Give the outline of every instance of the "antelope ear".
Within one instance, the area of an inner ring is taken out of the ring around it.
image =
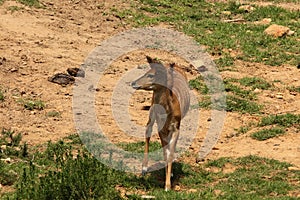
[[[154,59],[153,60],[150,56],[146,56],[148,64],[149,63],[153,63]]]
[[[173,70],[173,67],[174,69],[175,63],[171,63],[170,66]]]

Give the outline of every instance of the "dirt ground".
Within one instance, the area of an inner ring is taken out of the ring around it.
[[[49,77],[58,72],[66,72],[67,68],[80,66],[91,51],[102,41],[131,27],[108,12],[112,8],[126,7],[130,5],[120,0],[106,0],[100,2],[95,0],[74,1],[42,0],[46,8],[40,9],[26,7],[14,1],[6,1],[0,7],[0,87],[5,96],[5,101],[0,104],[0,128],[10,129],[23,134],[23,141],[32,146],[45,143],[50,140],[55,141],[76,132],[72,109],[72,84],[64,87],[47,81]],[[237,129],[241,126],[246,125],[251,121],[258,121],[259,116],[243,115],[236,113],[227,113],[221,136],[213,151],[208,155],[207,159],[214,159],[222,157],[237,157],[249,155],[257,155],[289,162],[300,167],[300,135],[297,129],[290,128],[285,135],[264,141],[257,141],[250,138],[249,133],[240,136],[228,137],[235,134]],[[260,102],[267,106],[264,110],[266,114],[274,114],[290,112],[300,114],[300,95],[296,93],[290,93],[286,88],[290,86],[300,86],[300,70],[293,66],[284,65],[279,67],[272,67],[260,64],[237,61],[235,65],[235,71],[225,71],[221,72],[222,77],[241,78],[247,76],[257,76],[265,79],[270,82],[280,80],[275,86],[279,89],[262,91],[258,94]],[[158,57],[167,62],[177,62],[181,64],[186,64],[184,60],[171,56],[166,52],[151,50],[133,52],[114,61],[99,83],[96,96],[96,105],[98,119],[108,137],[114,142],[126,142],[141,141],[141,138],[135,138],[124,134],[114,121],[111,111],[110,104],[111,94],[116,83],[128,70],[146,62],[145,55],[150,55]],[[128,106],[133,121],[141,125],[146,125],[148,111],[142,110],[142,106],[149,105],[151,94],[147,92],[140,92],[134,94]],[[210,123],[210,111],[201,110],[199,122],[200,126],[195,138],[189,149],[190,155],[195,155],[201,146]],[[36,110],[27,110],[19,103],[23,99],[39,99],[46,103],[46,108],[40,111]],[[184,162],[194,163],[196,157],[185,155],[180,158]],[[46,116],[49,111],[58,111],[61,116],[53,117]],[[11,11],[12,5],[24,8],[17,11]],[[275,98],[279,91],[284,98]],[[154,140],[159,139],[154,134]],[[188,78],[194,78],[191,74]]]

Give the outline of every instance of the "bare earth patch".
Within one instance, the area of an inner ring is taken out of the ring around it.
[[[75,1],[44,0],[43,4],[47,7],[43,9],[29,8],[12,1],[6,1],[0,7],[1,20],[0,25],[0,68],[0,88],[4,93],[5,98],[4,102],[0,102],[0,128],[10,129],[23,134],[23,140],[31,146],[44,143],[50,140],[55,141],[76,132],[72,112],[72,86],[62,86],[51,83],[47,79],[54,74],[60,72],[66,72],[67,68],[80,66],[91,51],[103,40],[123,31],[132,28],[110,13],[108,9],[129,6],[121,1],[108,0],[101,3],[95,0]],[[207,159],[214,159],[222,157],[237,157],[249,155],[257,155],[289,162],[300,167],[300,137],[299,130],[293,129],[288,129],[285,135],[262,142],[254,140],[247,134],[239,136],[227,137],[234,134],[239,127],[246,125],[251,121],[258,122],[259,116],[243,115],[236,113],[227,113],[221,138]],[[220,72],[223,77],[241,78],[248,76],[257,76],[275,84],[275,90],[260,91],[258,95],[258,101],[266,106],[263,111],[267,114],[292,113],[300,114],[300,93],[291,93],[286,89],[291,86],[300,86],[300,70],[293,66],[284,66],[273,67],[260,64],[237,61],[234,66],[236,70]],[[98,119],[104,127],[104,131],[112,142],[129,142],[140,141],[144,139],[129,137],[123,133],[115,123],[110,111],[110,98],[116,81],[129,69],[145,63],[145,54],[155,56],[163,60],[186,65],[187,63],[178,57],[170,57],[168,53],[155,50],[133,52],[118,59],[110,66],[97,87],[96,106]],[[201,146],[210,123],[210,111],[200,109],[200,128],[186,155],[182,156],[180,160],[194,164],[196,154]],[[150,105],[151,94],[146,92],[140,92],[133,95],[129,108],[130,113],[133,121],[141,125],[145,125],[147,121],[148,111],[142,110],[143,106]],[[44,101],[47,107],[43,110],[26,110],[20,102],[25,99],[38,99]],[[57,111],[61,115],[52,117],[46,114],[52,111]],[[12,6],[17,6],[23,8],[13,12],[8,9]],[[280,92],[283,98],[276,98],[276,94]],[[152,140],[157,140],[158,136],[154,135]],[[291,8],[300,8],[292,4]],[[280,4],[280,6],[287,6],[290,4]],[[189,76],[190,80],[196,76]],[[264,1],[257,4],[266,4]]]

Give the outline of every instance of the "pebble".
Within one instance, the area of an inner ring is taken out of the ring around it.
[[[288,170],[291,171],[300,171],[300,168],[296,167],[288,167]]]
[[[290,28],[283,26],[275,24],[270,25],[267,29],[265,29],[264,33],[271,36],[278,38],[278,37],[282,37],[286,35],[290,35],[294,34],[294,31],[291,31]]]
[[[260,89],[256,88],[255,88],[253,92],[256,93],[260,93],[262,91]]]
[[[276,96],[277,99],[283,99],[283,93],[277,93]]]
[[[249,5],[243,5],[239,7],[239,10],[243,10],[247,12],[251,12],[255,10],[255,8],[253,6]]]
[[[230,15],[233,14],[229,11],[223,11],[222,14],[226,15]]]

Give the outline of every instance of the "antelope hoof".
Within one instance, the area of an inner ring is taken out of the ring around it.
[[[145,176],[146,174],[148,169],[146,168],[148,167],[143,167],[142,170],[142,176]]]
[[[166,186],[165,188],[165,192],[171,191],[170,190],[170,186]]]

